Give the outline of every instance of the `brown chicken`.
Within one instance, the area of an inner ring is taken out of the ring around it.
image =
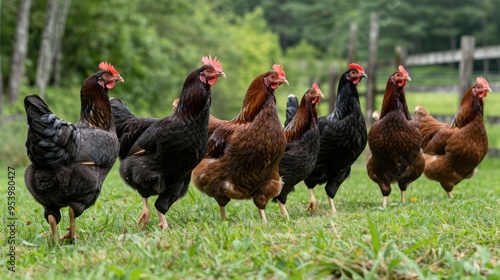
[[[272,70],[260,75],[253,80],[247,91],[239,114],[230,121],[220,121],[213,117],[209,120],[212,124],[213,132],[210,136],[205,157],[192,172],[192,180],[197,188],[209,196],[215,198],[220,207],[221,218],[226,219],[225,205],[232,199],[247,199],[252,198],[264,222],[267,221],[264,210],[269,200],[278,195],[282,188],[282,182],[278,170],[278,165],[285,151],[286,139],[277,113],[275,91],[281,84],[288,84],[282,67],[275,64]],[[214,120],[218,123],[218,127],[214,128]]]
[[[403,66],[399,66],[398,71],[391,75],[387,82],[380,114],[380,119],[374,123],[368,134],[368,143],[372,154],[369,159],[367,165],[367,172],[370,178],[378,184],[383,195],[383,207],[386,207],[388,203],[388,197],[391,192],[391,183],[397,182],[401,192],[401,200],[405,203],[405,191],[408,185],[421,176],[425,166],[425,162],[421,147],[422,137],[417,124],[411,120],[405,97],[404,88],[407,81],[412,81]]]
[[[451,124],[447,124],[439,122],[433,118],[423,106],[417,106],[415,110],[414,117],[418,123],[422,136],[422,146],[426,163],[424,173],[426,177],[432,180],[438,181],[446,192],[449,198],[453,197],[451,193],[455,185],[464,179],[472,177],[476,172],[476,168],[486,155],[488,150],[488,141],[485,127],[483,114],[484,106],[484,99],[491,90],[487,81],[483,77],[478,77],[474,86],[467,91],[463,97],[459,108]]]

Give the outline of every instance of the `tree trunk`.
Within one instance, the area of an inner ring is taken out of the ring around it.
[[[376,81],[375,77],[377,58],[377,45],[379,30],[378,17],[376,13],[372,13],[370,20],[369,46],[369,53],[368,70],[367,74],[368,76],[367,81],[366,102],[365,119],[367,124],[371,125],[373,121],[372,116],[375,104],[375,98],[376,88],[375,81]]]
[[[61,65],[63,57],[62,46],[62,39],[64,36],[65,29],[68,12],[71,4],[71,0],[65,0],[62,4],[61,11],[58,15],[57,19],[55,37],[55,44],[54,51],[55,55],[54,62],[54,84],[56,87],[60,87],[61,83],[62,68]]]
[[[18,9],[15,38],[13,46],[13,50],[9,82],[8,85],[8,98],[9,104],[12,104],[19,99],[19,92],[24,72],[24,63],[28,52],[29,24],[30,9],[31,5],[31,0],[20,0]]]
[[[1,58],[0,61],[0,126],[3,122],[3,115],[4,101],[3,103],[4,97],[4,93],[3,80],[1,62]]]
[[[36,75],[35,84],[39,91],[40,96],[43,98],[45,95],[45,91],[50,77],[52,65],[54,54],[54,43],[56,24],[57,15],[58,9],[58,0],[48,0],[47,4],[46,21],[44,29],[42,35],[37,67]]]

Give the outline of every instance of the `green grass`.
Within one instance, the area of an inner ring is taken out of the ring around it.
[[[400,204],[399,190],[395,186],[387,209],[381,209],[382,197],[376,184],[367,178],[365,168],[366,154],[354,165],[352,175],[341,187],[335,200],[339,213],[330,217],[323,185],[314,190],[319,201],[318,213],[312,217],[304,211],[309,199],[307,190],[303,183],[296,186],[297,191],[289,195],[287,206],[291,219],[285,220],[275,203],[270,203],[266,210],[269,223],[263,225],[252,201],[232,201],[227,205],[228,221],[221,222],[217,202],[192,187],[184,198],[174,204],[166,216],[172,229],[163,232],[155,225],[159,222],[153,206],[155,198],[150,199],[151,221],[144,231],[135,224],[142,208],[139,195],[123,183],[117,172],[118,162],[105,181],[102,193],[96,204],[77,219],[77,231],[79,238],[75,245],[53,245],[50,241],[50,229],[43,217],[43,209],[26,190],[23,180],[24,167],[28,164],[24,146],[26,127],[23,120],[1,124],[2,144],[0,148],[0,167],[4,175],[0,177],[0,192],[3,200],[2,205],[7,206],[7,165],[16,167],[16,273],[10,273],[4,265],[2,274],[15,279],[155,279],[159,277],[168,279],[219,278],[244,279],[299,279],[308,278],[427,279],[500,278],[500,172],[500,159],[486,158],[475,177],[460,184],[454,190],[455,199],[449,201],[438,183],[422,178],[413,183],[407,192],[408,203]],[[421,103],[433,114],[455,114],[458,100],[456,94],[416,94],[409,92],[407,98],[410,110]],[[78,113],[74,108],[80,104],[72,98],[61,98],[57,94],[47,100],[49,106],[60,116],[75,123]],[[500,95],[490,94],[486,100],[485,117],[497,115],[500,110]],[[5,264],[8,258],[7,235],[7,211],[5,206],[1,214],[5,225],[0,233],[3,246],[2,255]],[[500,148],[500,126],[487,125],[490,147]],[[63,209],[63,217],[58,230],[63,234],[68,224],[67,209]],[[21,101],[8,109],[9,114],[24,113]],[[282,118],[286,98],[285,94],[278,97],[278,109]],[[321,102],[320,115],[327,115],[326,102]],[[376,107],[380,107],[381,99],[379,95]]]
[[[420,177],[407,191],[408,203],[400,204],[399,190],[395,186],[386,209],[381,208],[382,196],[376,184],[367,178],[364,155],[354,166],[351,177],[341,187],[335,199],[338,213],[330,217],[323,185],[314,191],[319,202],[317,215],[311,217],[305,210],[309,197],[305,186],[301,183],[290,196],[287,205],[291,219],[286,221],[274,202],[267,206],[268,225],[262,223],[256,208],[250,200],[232,201],[227,206],[228,220],[221,222],[217,203],[192,186],[186,196],[172,206],[166,217],[172,229],[162,232],[157,226],[158,218],[154,213],[154,198],[150,200],[151,220],[145,230],[140,230],[135,223],[142,209],[139,195],[123,183],[117,172],[118,163],[105,181],[102,193],[96,204],[77,219],[78,241],[73,245],[50,245],[50,229],[43,217],[42,207],[30,196],[23,183],[23,168],[16,169],[16,202],[17,212],[16,273],[11,273],[6,270],[2,274],[17,279],[154,279],[160,277],[167,279],[219,278],[246,279],[353,278],[448,279],[479,278],[498,279],[500,275],[500,173],[500,159],[485,159],[475,177],[460,184],[454,190],[455,199],[449,201],[438,183]],[[2,199],[7,203],[7,168],[2,161],[3,174],[0,190],[4,195]],[[63,217],[58,230],[63,233],[68,225],[67,210],[63,208]],[[7,246],[4,241],[3,259],[7,259]],[[5,226],[2,235],[6,234]]]

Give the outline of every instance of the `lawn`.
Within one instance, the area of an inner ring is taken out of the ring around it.
[[[276,203],[270,203],[266,210],[269,223],[263,224],[252,201],[232,201],[227,205],[228,221],[221,221],[217,203],[192,186],[186,196],[172,206],[166,217],[172,228],[163,232],[156,226],[159,221],[153,206],[155,198],[150,199],[151,221],[143,231],[135,224],[142,210],[140,195],[123,183],[118,174],[118,162],[107,178],[97,203],[76,220],[78,238],[75,244],[52,244],[49,227],[43,216],[42,206],[35,202],[24,186],[23,173],[28,161],[24,149],[26,129],[24,120],[1,124],[2,133],[0,190],[2,197],[4,229],[0,233],[3,246],[2,255],[5,264],[0,278],[27,279],[184,279],[314,279],[318,278],[409,279],[500,279],[500,162],[500,158],[486,158],[479,167],[479,172],[473,179],[463,181],[454,190],[455,199],[449,200],[439,184],[422,177],[411,185],[407,192],[408,202],[401,204],[399,190],[394,185],[387,209],[381,209],[382,196],[376,184],[367,178],[365,167],[367,152],[355,164],[350,178],[342,185],[335,199],[338,213],[332,216],[327,213],[329,208],[323,185],[318,187],[314,191],[319,201],[318,211],[312,218],[305,210],[309,197],[304,183],[296,185],[296,192],[290,194],[287,205],[291,220],[284,219]],[[453,94],[414,94],[410,92],[406,96],[410,111],[418,104],[426,106],[432,114],[454,114],[457,107],[457,96]],[[8,200],[8,166],[16,167],[15,184],[15,250],[10,250]],[[64,98],[65,102],[48,103],[55,112],[71,121],[76,121],[74,104]],[[498,116],[500,111],[500,95],[491,94],[486,101],[485,116]],[[500,126],[487,125],[490,147],[500,149]],[[68,226],[67,207],[58,230],[62,234]],[[8,270],[11,251],[15,253],[15,273]],[[279,101],[280,114],[284,114],[285,94]],[[326,103],[320,104],[320,115],[328,114]],[[8,109],[23,112],[21,101],[18,107]],[[380,107],[382,97],[378,95],[376,108]]]
[[[96,204],[76,220],[78,238],[75,244],[50,244],[50,227],[44,220],[42,207],[30,196],[23,183],[23,168],[17,168],[15,177],[16,217],[15,272],[9,272],[6,265],[2,274],[15,279],[162,279],[204,279],[209,278],[254,279],[354,278],[381,279],[393,278],[402,279],[458,279],[471,278],[500,279],[500,269],[500,159],[488,158],[480,165],[478,175],[454,188],[454,200],[448,200],[438,183],[422,178],[413,183],[407,192],[408,202],[401,204],[399,191],[395,185],[387,209],[381,209],[382,196],[376,184],[368,179],[365,169],[366,154],[353,167],[352,175],[341,187],[335,199],[338,213],[332,216],[327,213],[329,208],[323,186],[316,187],[315,194],[319,201],[318,212],[312,217],[304,211],[309,198],[306,187],[301,183],[289,197],[287,205],[291,218],[287,220],[282,216],[276,203],[270,203],[266,210],[269,222],[263,224],[252,201],[232,201],[227,205],[228,221],[221,222],[217,203],[192,186],[186,196],[172,206],[166,217],[172,228],[162,232],[157,226],[158,218],[154,213],[154,198],[150,199],[151,221],[143,231],[135,223],[141,212],[140,196],[123,183],[118,174],[118,163],[105,181],[102,193]],[[2,162],[0,167],[4,170],[0,187],[7,205],[7,163]],[[3,258],[7,264],[9,249],[6,243],[8,232],[5,225],[1,238],[4,242]],[[63,233],[68,225],[67,209],[63,209],[63,217],[58,230]],[[6,207],[4,207],[4,224],[8,224]]]

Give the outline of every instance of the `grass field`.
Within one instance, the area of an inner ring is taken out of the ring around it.
[[[158,218],[154,213],[154,198],[150,199],[151,221],[143,231],[135,223],[142,209],[139,195],[123,183],[117,172],[118,163],[105,181],[102,193],[96,204],[77,219],[77,244],[52,245],[50,241],[50,229],[43,217],[42,207],[30,196],[23,183],[23,168],[16,169],[16,248],[16,272],[9,272],[6,265],[1,275],[16,279],[158,279],[209,279],[220,278],[243,279],[302,279],[306,278],[427,279],[500,279],[500,159],[485,159],[475,177],[460,184],[454,191],[455,199],[449,201],[439,185],[422,177],[411,185],[407,192],[408,202],[401,205],[399,191],[396,186],[385,209],[381,209],[382,196],[377,186],[367,178],[364,155],[353,167],[352,176],[341,187],[335,199],[338,213],[330,217],[323,185],[314,189],[319,202],[317,215],[311,217],[305,210],[309,198],[306,188],[301,182],[290,196],[287,205],[291,218],[285,221],[276,203],[270,203],[266,210],[269,222],[263,225],[252,201],[232,201],[227,205],[228,221],[221,222],[216,202],[192,187],[184,198],[174,204],[166,216],[172,229],[163,232],[156,226]],[[7,202],[7,163],[1,162],[3,173],[0,189],[5,206]],[[4,265],[8,261],[7,230],[5,225],[2,231]],[[67,210],[64,209],[59,231],[63,233],[68,225]],[[2,213],[6,225],[7,210],[4,206]]]

